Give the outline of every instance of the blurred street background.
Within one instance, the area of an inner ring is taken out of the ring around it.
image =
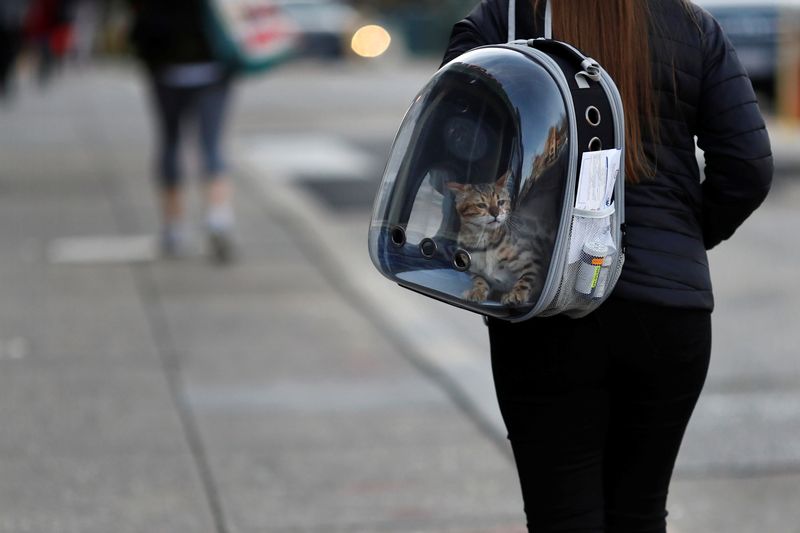
[[[10,69],[0,111],[0,533],[118,533],[385,532],[522,533],[524,519],[515,470],[492,390],[487,337],[481,318],[397,288],[379,276],[368,259],[366,237],[372,202],[393,137],[410,102],[437,67],[450,27],[470,9],[472,1],[285,2],[306,32],[302,58],[236,85],[226,144],[232,161],[240,258],[224,268],[208,262],[198,222],[185,257],[166,261],[157,254],[159,215],[153,193],[154,132],[149,93],[125,43],[128,14],[123,3],[80,3],[45,50],[27,41]],[[716,297],[711,375],[687,434],[670,496],[670,533],[800,533],[800,195],[800,25],[791,26],[800,10],[753,1],[751,12],[718,0],[706,2],[728,29],[753,75],[768,117],[777,170],[772,194],[733,238],[710,253]],[[352,32],[367,24],[381,24],[393,38],[387,51],[369,60],[352,49]],[[199,222],[203,206],[195,179],[188,217]],[[191,166],[197,155],[188,147],[185,159]]]

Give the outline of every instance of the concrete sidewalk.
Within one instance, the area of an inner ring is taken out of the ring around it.
[[[53,251],[62,250],[68,237],[152,235],[157,227],[148,177],[149,127],[144,98],[132,74],[113,71],[70,77],[45,95],[27,95],[3,115],[0,139],[0,347],[0,532],[177,532],[388,531],[451,532],[519,531],[523,519],[509,455],[453,400],[452,391],[399,342],[365,316],[359,304],[336,286],[336,277],[293,221],[267,209],[262,190],[243,179],[238,209],[244,258],[231,269],[214,268],[200,255],[179,261],[115,262],[110,259],[69,264],[69,252],[55,265]],[[199,253],[202,234],[194,240]]]

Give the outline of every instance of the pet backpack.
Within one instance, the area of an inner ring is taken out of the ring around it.
[[[612,291],[623,265],[624,127],[622,102],[613,80],[598,63],[567,44],[551,39],[551,11],[547,2],[545,39],[514,40],[515,8],[513,0],[509,9],[509,43],[478,47],[444,65],[415,98],[396,136],[376,200],[369,232],[369,250],[372,261],[384,276],[408,289],[484,315],[515,321],[558,314],[580,317],[597,308]]]

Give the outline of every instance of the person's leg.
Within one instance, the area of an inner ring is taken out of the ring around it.
[[[490,319],[489,324],[493,372],[498,399],[513,451],[520,480],[529,530],[538,533],[602,533],[604,529],[603,460],[608,408],[605,374],[606,360],[602,343],[597,343],[599,333],[596,321],[591,317],[577,320],[561,317],[538,319],[516,324]]]
[[[600,320],[609,324],[609,329],[624,332],[626,340],[609,361],[609,434],[606,448],[605,481],[607,533],[666,533],[666,504],[670,480],[683,435],[704,383],[709,365],[711,342],[710,312],[674,309],[624,302],[609,301],[600,312]]]
[[[12,31],[0,25],[0,97],[6,96],[9,91],[11,69],[13,62],[13,38]]]
[[[230,80],[226,78],[200,90],[198,97],[198,111],[200,142],[206,179],[206,224],[210,240],[212,255],[219,262],[227,262],[233,259],[233,244],[231,235],[234,223],[232,200],[233,193],[230,178],[227,172],[227,165],[222,153],[222,139],[230,90]]]
[[[38,53],[38,57],[37,80],[41,88],[45,88],[51,80],[54,72],[56,59],[50,41],[50,32],[38,38],[35,42],[35,46]]]
[[[23,36],[21,31],[17,29],[0,27],[0,98],[11,96],[13,91],[14,71],[17,57],[20,51]]]
[[[189,99],[184,91],[163,84],[153,80],[152,84],[153,90],[154,110],[158,132],[157,165],[157,186],[162,219],[162,238],[161,242],[163,251],[169,255],[179,253],[183,243],[183,225],[184,210],[179,148],[180,144],[181,123],[186,112]]]
[[[224,176],[227,170],[227,165],[222,152],[222,137],[224,130],[227,113],[229,97],[231,90],[231,80],[226,77],[219,81],[199,89],[197,102],[198,108],[200,143],[206,177],[210,182]]]

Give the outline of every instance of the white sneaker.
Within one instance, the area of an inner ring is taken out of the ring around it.
[[[208,236],[210,258],[216,263],[220,265],[225,265],[233,263],[237,256],[236,247],[231,231],[209,231]]]

